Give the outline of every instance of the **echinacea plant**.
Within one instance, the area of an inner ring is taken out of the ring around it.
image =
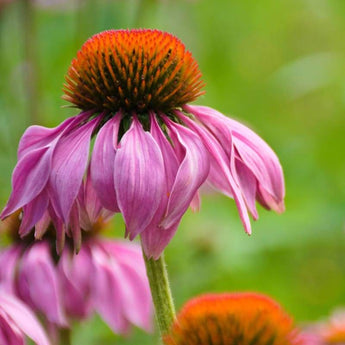
[[[44,332],[42,327],[31,310],[23,303],[12,295],[5,292],[0,285],[0,344],[5,345],[26,345],[26,338],[29,338],[34,341],[36,345],[50,345],[50,342]]]
[[[74,239],[76,251],[80,245],[80,228],[73,226],[77,211],[75,204],[89,161],[91,138],[95,138],[90,160],[90,174],[92,183],[104,208],[122,214],[126,227],[126,235],[132,240],[140,234],[156,309],[163,309],[158,315],[162,332],[167,330],[174,316],[174,312],[165,277],[162,255],[164,249],[173,237],[182,217],[190,205],[197,210],[200,202],[198,189],[207,182],[226,195],[234,199],[245,230],[250,235],[251,227],[248,212],[257,220],[256,200],[266,208],[280,212],[284,210],[284,183],[282,170],[278,158],[269,146],[250,129],[210,108],[188,104],[203,94],[202,88],[204,84],[196,61],[180,40],[170,34],[155,30],[111,30],[95,35],[86,42],[73,60],[67,74],[63,97],[81,110],[79,114],[66,120],[57,127],[52,129],[38,126],[29,127],[21,138],[18,151],[18,162],[14,170],[12,179],[13,191],[6,206],[1,215],[3,219],[19,209],[23,210],[20,234],[25,237],[35,225],[39,234],[43,218],[47,213],[55,226],[58,252],[62,252],[66,230]]]
[[[221,294],[207,294],[192,299],[186,303],[178,314],[176,320],[170,330],[164,337],[164,345],[228,345],[232,344],[251,345],[302,345],[300,339],[299,332],[295,326],[292,319],[282,308],[279,304],[270,298],[264,295],[256,293],[225,293]]]
[[[8,232],[15,242],[7,248],[0,251],[0,284],[5,289],[18,297],[43,318],[48,327],[50,336],[54,344],[60,344],[67,345],[67,335],[73,325],[73,321],[83,321],[97,311],[115,333],[124,335],[128,333],[131,323],[149,332],[152,330],[152,302],[142,254],[140,248],[137,244],[107,239],[101,236],[100,232],[105,226],[111,214],[101,206],[88,179],[82,186],[77,199],[79,214],[79,227],[84,230],[84,239],[78,255],[74,255],[72,246],[68,241],[58,259],[50,233],[54,230],[49,219],[47,219],[45,232],[40,234],[41,240],[36,242],[32,237],[28,236],[24,239],[20,239],[16,234],[21,223],[19,215],[15,214],[8,218],[2,225],[2,232]]]

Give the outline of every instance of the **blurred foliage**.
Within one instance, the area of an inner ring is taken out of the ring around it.
[[[91,35],[102,30],[114,28],[149,27],[168,31],[178,36],[193,53],[199,64],[206,82],[206,94],[196,102],[213,107],[242,121],[257,131],[276,151],[285,170],[287,197],[285,214],[278,216],[260,208],[260,220],[253,224],[253,234],[250,238],[244,234],[233,201],[217,195],[204,195],[201,213],[186,215],[177,234],[165,252],[177,307],[192,296],[207,291],[255,290],[270,294],[279,301],[301,322],[319,319],[336,306],[345,304],[345,156],[345,68],[344,64],[345,2],[341,0],[221,0],[167,1],[103,0],[96,1],[86,0],[77,11],[69,11],[35,8],[32,19],[33,26],[29,44],[34,47],[34,65],[37,72],[39,103],[39,123],[55,127],[62,119],[77,113],[74,109],[60,107],[66,105],[61,99],[64,76],[71,60],[83,42]],[[1,205],[5,203],[10,191],[10,175],[16,161],[16,148],[20,137],[30,121],[25,83],[28,65],[24,39],[25,27],[21,2],[15,2],[3,8],[0,14],[0,161]],[[126,339],[116,338],[98,317],[91,321],[77,327],[74,337],[74,344],[152,344],[152,338],[137,329]],[[115,220],[116,236],[123,236],[123,226],[120,219]]]

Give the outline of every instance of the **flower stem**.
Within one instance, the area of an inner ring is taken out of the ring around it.
[[[171,292],[168,279],[168,276],[164,259],[163,254],[158,260],[148,259],[143,252],[146,268],[147,274],[149,280],[151,291],[153,301],[156,313],[156,317],[159,328],[161,335],[167,334],[170,330],[170,328],[175,318],[175,310],[174,306]]]
[[[68,328],[61,328],[59,331],[59,344],[62,345],[70,345],[72,344],[71,339],[71,330]]]

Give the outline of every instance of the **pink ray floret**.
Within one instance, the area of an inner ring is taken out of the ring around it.
[[[5,292],[0,287],[0,344],[9,345],[22,345],[26,344],[26,337],[30,338],[36,345],[49,345],[50,343],[41,326],[31,310],[19,300],[13,296]]]

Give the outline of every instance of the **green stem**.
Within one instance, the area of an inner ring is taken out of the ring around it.
[[[72,344],[71,339],[71,330],[68,328],[61,328],[59,331],[59,344],[62,345],[70,345]]]
[[[172,324],[175,318],[175,310],[169,284],[167,271],[163,255],[157,260],[149,259],[146,256],[144,252],[143,254],[146,266],[147,275],[149,280],[151,291],[153,301],[156,313],[156,317],[159,328],[161,335],[167,334],[170,330]]]

